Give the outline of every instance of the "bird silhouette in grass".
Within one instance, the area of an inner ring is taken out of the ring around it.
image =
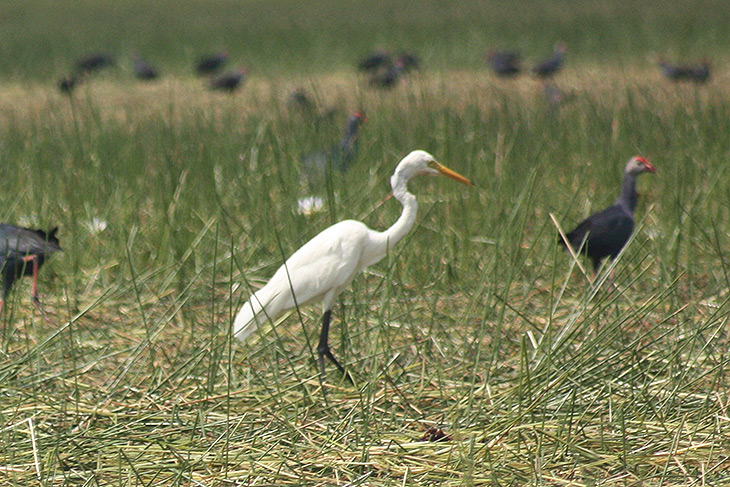
[[[491,70],[497,75],[501,77],[513,77],[517,75],[521,72],[521,58],[519,52],[515,50],[505,49],[494,49],[487,52],[486,57],[487,63]]]
[[[565,54],[567,50],[567,44],[560,42],[556,44],[553,54],[549,57],[537,63],[531,67],[531,72],[534,77],[539,78],[548,78],[553,76],[562,69],[564,62]]]
[[[201,76],[208,76],[216,73],[225,66],[229,58],[228,52],[222,51],[217,53],[201,56],[196,62],[194,68],[196,73]]]
[[[575,229],[565,235],[565,240],[561,235],[557,241],[565,247],[568,243],[574,250],[579,251],[591,259],[595,275],[598,271],[602,260],[607,257],[615,259],[629,240],[634,228],[634,214],[638,199],[638,195],[636,191],[636,177],[647,172],[653,173],[657,171],[651,163],[641,156],[635,156],[629,160],[624,171],[621,193],[611,206],[588,217],[577,225]]]
[[[2,298],[0,298],[0,311],[1,311],[15,281],[27,275],[31,275],[33,280],[32,285],[32,301],[38,308],[40,304],[37,287],[38,272],[44,261],[54,253],[62,250],[56,234],[58,229],[56,226],[47,232],[43,230],[25,228],[5,223],[0,223],[0,272],[3,277],[3,283]]]
[[[246,67],[240,67],[238,70],[224,73],[216,77],[210,78],[208,86],[210,90],[217,91],[221,91],[231,93],[237,90],[244,82],[248,71]]]

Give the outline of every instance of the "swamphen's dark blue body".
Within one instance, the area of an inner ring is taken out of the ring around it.
[[[512,50],[492,50],[487,53],[486,58],[488,64],[492,71],[499,76],[506,77],[511,77],[520,73],[521,69],[521,62],[519,52]]]
[[[615,258],[620,252],[632,234],[634,226],[634,212],[638,198],[636,190],[636,177],[643,172],[655,172],[654,166],[642,157],[636,156],[629,161],[625,169],[621,194],[616,200],[613,205],[601,211],[591,215],[583,221],[572,231],[565,236],[573,249],[579,249],[592,260],[594,273],[598,271],[601,261],[606,257]],[[559,237],[559,242],[565,246],[563,239]]]
[[[558,43],[553,54],[548,58],[538,63],[531,68],[531,71],[534,76],[540,78],[546,78],[550,77],[559,71],[563,67],[565,53],[567,49],[566,45],[563,43]]]

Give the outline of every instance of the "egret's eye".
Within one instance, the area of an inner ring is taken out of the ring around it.
[[[434,160],[429,160],[428,162],[428,166],[431,168],[435,169],[440,165]]]

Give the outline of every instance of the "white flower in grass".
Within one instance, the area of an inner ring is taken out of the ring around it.
[[[321,211],[323,207],[323,200],[321,197],[313,196],[309,196],[298,199],[298,214],[308,215]]]
[[[107,221],[97,217],[94,217],[90,220],[84,222],[84,226],[88,229],[90,233],[94,234],[98,234],[104,231],[107,227]]]

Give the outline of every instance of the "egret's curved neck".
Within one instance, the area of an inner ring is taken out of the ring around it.
[[[418,205],[415,196],[407,191],[407,179],[394,175],[391,180],[393,191],[393,196],[403,205],[403,210],[397,221],[389,228],[381,234],[387,243],[387,250],[389,251],[407,234],[414,224],[416,218]]]

